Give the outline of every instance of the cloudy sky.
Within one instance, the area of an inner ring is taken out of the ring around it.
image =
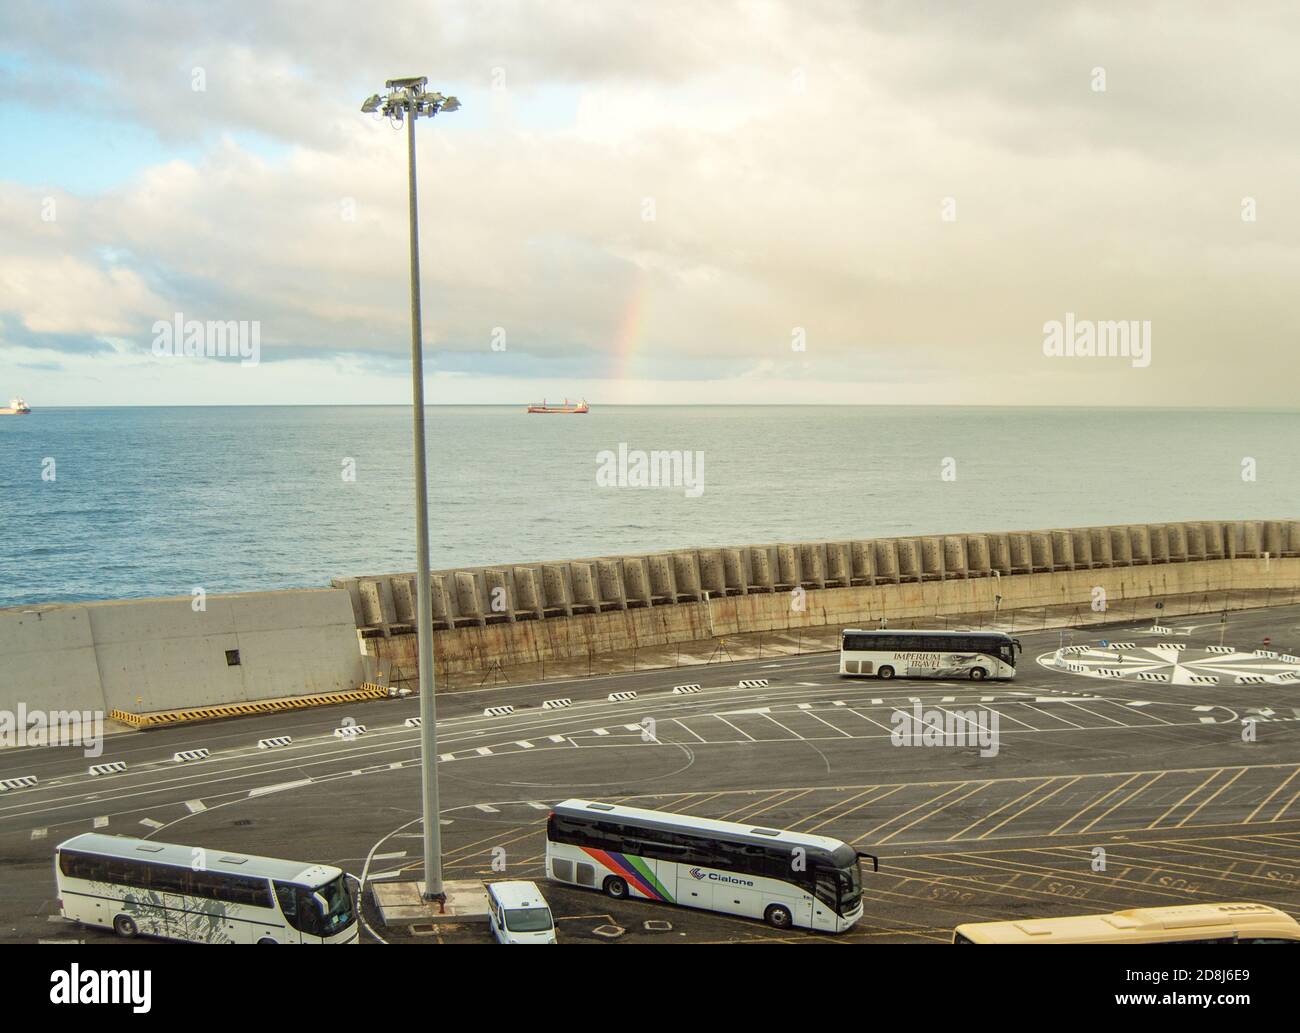
[[[580,394],[595,402],[867,402],[1295,406],[1300,322],[1300,15],[1289,5],[1158,4],[696,3],[387,2],[62,3],[6,0],[0,18],[0,399],[21,393],[32,405],[401,402],[409,398],[405,138],[385,120],[359,113],[359,103],[392,76],[422,74],[464,107],[419,125],[423,282],[431,402],[511,402]],[[154,322],[184,319],[258,321],[261,363],[154,355]],[[1078,321],[1150,321],[1150,361],[1044,355],[1045,324],[1070,314]]]

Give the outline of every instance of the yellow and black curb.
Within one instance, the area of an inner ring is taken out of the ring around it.
[[[388,688],[371,683],[363,683],[360,689],[351,691],[230,704],[137,714],[121,710],[110,710],[110,719],[138,728],[156,727],[194,721],[201,721],[248,715],[386,698],[390,694]]]

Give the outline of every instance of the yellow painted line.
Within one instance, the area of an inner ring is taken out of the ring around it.
[[[938,807],[919,816],[911,822],[876,842],[884,843],[906,831],[913,826],[931,818],[953,804],[964,800],[990,786],[992,782],[984,781],[969,792],[957,797]]]
[[[751,799],[720,816],[715,820],[731,820],[736,815],[752,807],[773,801],[795,790],[779,789],[767,795],[756,801]]]
[[[867,795],[879,786],[870,786],[860,792],[854,794],[845,799],[836,801],[799,819],[791,825],[791,830],[813,820],[826,812],[848,804]],[[833,816],[825,821],[834,820]],[[818,827],[826,821],[812,827]]]
[[[830,823],[844,818],[866,806],[883,800],[907,787],[903,785],[895,785],[886,792],[872,798],[843,811],[837,813],[804,831],[810,834]],[[875,785],[866,791],[869,792],[873,789],[883,788]],[[858,799],[857,795],[849,799]],[[851,802],[847,800],[843,803]]]
[[[1269,819],[1270,823],[1278,821],[1282,816],[1290,807],[1300,795],[1300,789],[1294,794],[1293,794],[1284,806],[1275,814],[1273,818]]]
[[[1183,819],[1178,823],[1176,827],[1181,827],[1185,824],[1199,812],[1203,808],[1229,787],[1239,778],[1244,774],[1246,769],[1242,768],[1204,801],[1200,804]]]
[[[1131,800],[1163,778],[1166,772],[1159,772],[1149,781],[1104,812],[1079,831],[1079,835],[1086,833],[1095,825],[1115,810]]]
[[[870,829],[853,841],[854,845],[889,825],[920,809],[936,802],[970,784],[969,780],[958,783],[947,790],[910,808],[906,811],[889,819]]]
[[[1262,809],[1283,789],[1300,774],[1300,766],[1297,769],[1266,797],[1245,820],[1242,824],[1249,824]]]
[[[1118,786],[1091,800],[1082,808],[1051,831],[1050,835],[1055,835],[1076,820],[1093,807],[1103,802],[1111,796],[1120,791],[1139,776],[1135,773]]]
[[[1011,821],[1022,816],[1071,786],[1084,776],[1080,775],[1074,777],[1069,781],[1046,795],[1035,800],[1032,804],[1009,816],[997,825],[980,835],[977,839],[983,840]]]
[[[1149,825],[1147,829],[1156,829],[1162,821],[1216,779],[1226,769],[1220,768],[1213,772],[1198,785],[1187,793],[1158,818]]]
[[[983,816],[952,836],[947,839],[948,843],[956,840],[974,828],[1041,789],[1052,781],[1052,777],[1046,777],[1037,780],[1036,784],[1024,793],[988,814]]]

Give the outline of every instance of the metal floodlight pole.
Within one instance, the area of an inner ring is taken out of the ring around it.
[[[440,814],[437,774],[437,739],[429,541],[419,251],[415,124],[418,114],[432,117],[440,110],[455,111],[460,105],[455,98],[424,92],[427,79],[420,77],[388,81],[388,97],[373,96],[364,103],[362,111],[407,118],[410,274],[412,391],[417,560],[417,641],[421,730],[423,842],[425,866],[424,899],[444,902],[441,856]]]

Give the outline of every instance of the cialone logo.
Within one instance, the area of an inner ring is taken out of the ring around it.
[[[697,880],[704,880],[707,876],[698,868],[693,868],[688,871],[691,877]]]

